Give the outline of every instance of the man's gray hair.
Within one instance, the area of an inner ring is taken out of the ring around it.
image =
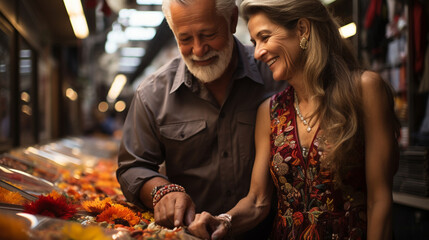
[[[232,19],[230,19],[233,13],[235,7],[237,6],[235,0],[214,0],[216,3],[216,10],[219,15],[224,17],[229,24],[231,20]],[[199,0],[163,0],[162,6],[162,10],[167,21],[171,29],[172,28],[171,13],[170,5],[172,2],[176,2],[182,5],[187,6]]]

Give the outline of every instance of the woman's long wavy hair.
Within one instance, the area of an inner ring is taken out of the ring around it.
[[[364,155],[364,139],[363,116],[360,81],[362,71],[349,43],[339,33],[339,25],[324,5],[318,0],[244,0],[240,7],[240,13],[247,22],[251,15],[262,11],[275,23],[280,25],[289,30],[294,30],[299,19],[304,18],[308,19],[311,23],[308,47],[304,52],[304,87],[316,100],[316,110],[311,116],[319,120],[320,126],[324,133],[324,137],[328,144],[324,145],[327,151],[325,165],[329,164],[336,173],[337,180],[341,180],[341,173],[345,173],[346,168],[351,167],[355,164],[361,164]]]

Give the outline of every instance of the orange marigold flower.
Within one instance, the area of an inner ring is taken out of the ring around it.
[[[85,183],[81,185],[82,190],[86,190],[90,191],[95,192],[95,190],[94,186],[88,183]]]
[[[86,201],[82,202],[82,206],[87,212],[94,213],[98,214],[102,212],[108,208],[112,205],[112,201],[110,198],[106,198],[102,200],[99,199],[101,198],[99,198],[92,201]]]
[[[59,184],[58,182],[58,186],[57,184],[58,188],[59,188],[63,190],[67,188],[69,185],[68,184],[64,182],[60,182]]]
[[[20,195],[20,194],[16,192],[12,192],[6,189],[0,187],[0,202],[12,204],[19,205],[23,205],[27,200]]]
[[[63,195],[54,190],[52,192],[47,195],[50,196],[54,199],[56,200],[62,197],[63,197]]]
[[[119,224],[126,225],[121,221],[123,220],[127,221],[130,226],[134,226],[140,222],[140,218],[130,209],[122,205],[118,204],[115,204],[105,210],[100,214],[97,216],[96,220],[97,222],[101,222],[105,221],[114,224],[121,223]]]

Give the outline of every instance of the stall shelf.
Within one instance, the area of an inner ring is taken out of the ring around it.
[[[184,239],[195,240],[199,239],[188,234],[184,228],[169,229],[156,225],[153,218],[153,213],[148,209],[142,209],[126,201],[121,191],[115,176],[115,171],[117,167],[116,160],[119,144],[116,140],[103,138],[89,137],[75,137],[63,139],[43,145],[32,146],[24,148],[14,149],[0,157],[0,227],[0,240],[5,236],[15,236],[19,239],[130,239]]]

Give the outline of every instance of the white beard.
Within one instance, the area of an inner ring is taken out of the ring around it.
[[[230,62],[233,50],[234,42],[232,35],[230,35],[228,41],[227,46],[223,49],[219,51],[217,50],[213,50],[209,52],[203,57],[199,57],[192,54],[186,57],[180,52],[184,60],[186,65],[191,73],[199,80],[204,83],[208,83],[213,81],[217,79],[224,73]],[[201,66],[194,64],[193,60],[203,61],[211,58],[217,56],[217,60],[213,63],[207,66]]]

